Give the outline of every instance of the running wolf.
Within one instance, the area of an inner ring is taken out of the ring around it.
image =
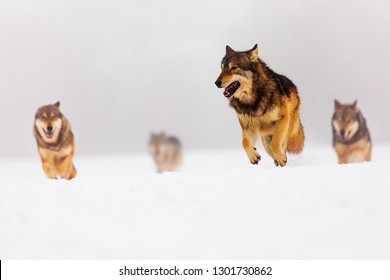
[[[237,52],[228,46],[226,46],[226,53],[222,60],[221,65],[222,71],[215,83],[218,88],[225,88],[223,94],[229,100],[230,106],[234,108],[237,114],[242,130],[242,145],[249,159],[252,164],[258,164],[260,157],[255,147],[256,142],[260,136],[266,152],[272,157],[276,166],[285,166],[287,162],[287,158],[286,151],[293,153],[301,153],[304,143],[304,131],[299,117],[300,107],[300,100],[297,89],[293,82],[286,77],[276,73],[267,66],[258,56],[258,49],[256,44],[251,50]]]
[[[77,172],[72,162],[75,148],[73,134],[69,122],[59,110],[60,102],[57,103],[40,107],[36,112],[33,133],[36,139],[39,153],[43,169],[48,178],[52,179],[63,178],[69,180],[75,177]]]
[[[337,154],[339,164],[364,162],[365,161],[370,161],[371,159],[372,143],[366,121],[361,112],[357,106],[357,100],[352,104],[342,104],[337,100],[335,100],[335,111],[332,118],[333,142],[333,146]]]
[[[149,150],[155,162],[157,168],[157,172],[160,173],[168,171],[174,171],[178,168],[181,163],[182,159],[182,150],[180,141],[176,137],[172,136],[168,136],[164,133],[160,133],[158,134],[152,133],[150,137]]]

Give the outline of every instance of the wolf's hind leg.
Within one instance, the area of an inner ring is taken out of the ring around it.
[[[274,155],[270,147],[270,144],[272,140],[272,135],[262,135],[261,138],[263,145],[265,150],[271,158],[274,158]]]

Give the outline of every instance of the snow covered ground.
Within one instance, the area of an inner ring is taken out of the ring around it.
[[[243,151],[187,151],[181,172],[158,175],[154,173],[154,166],[149,155],[102,156],[96,157],[76,157],[75,164],[79,172],[78,177],[72,181],[46,179],[41,169],[39,158],[24,160],[0,160],[0,259],[235,259],[390,259],[390,173],[390,146],[374,146],[373,162],[340,166],[336,164],[336,157],[331,147],[307,147],[302,155],[289,157],[288,167],[277,169],[263,151],[260,166],[250,165]]]

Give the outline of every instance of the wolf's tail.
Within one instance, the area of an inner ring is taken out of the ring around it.
[[[287,147],[287,151],[291,153],[299,153],[303,150],[305,137],[303,127],[301,122],[299,118],[299,124],[297,129],[296,129],[294,134],[291,134],[288,140]]]

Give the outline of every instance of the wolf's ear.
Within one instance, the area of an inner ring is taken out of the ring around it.
[[[53,105],[56,106],[58,109],[60,106],[60,102],[58,101]]]
[[[358,111],[357,105],[357,101],[356,99],[352,105],[353,109],[356,111]]]
[[[342,104],[336,99],[334,100],[335,108],[336,110],[341,108],[342,106]]]
[[[226,45],[226,55],[229,55],[235,52],[230,46]]]
[[[256,62],[258,61],[258,46],[257,44],[249,51],[250,55],[250,60]]]

